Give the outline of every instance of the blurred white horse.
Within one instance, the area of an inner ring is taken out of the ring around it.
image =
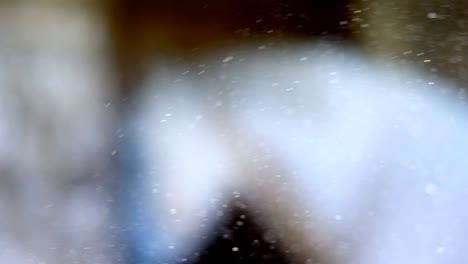
[[[127,218],[136,252],[134,256],[140,263],[172,263],[189,258],[206,244],[216,225],[227,213],[226,203],[241,198],[281,243],[294,263],[311,263],[315,258],[328,263],[461,263],[468,261],[468,212],[464,209],[468,192],[468,119],[465,99],[457,95],[447,82],[433,80],[425,74],[384,61],[369,58],[348,47],[324,43],[278,44],[266,43],[247,47],[228,48],[188,61],[175,58],[160,59],[148,76],[145,89],[136,100],[139,109],[133,113],[127,129],[135,140],[123,149],[128,187],[133,189],[126,198]]]
[[[468,157],[467,118],[464,98],[459,98],[447,82],[385,61],[374,60],[349,48],[325,43],[279,44],[263,43],[246,47],[232,47],[192,59],[162,58],[147,75],[146,84],[123,131],[111,132],[114,122],[112,83],[107,74],[105,39],[99,19],[79,8],[46,6],[21,1],[20,5],[6,1],[0,11],[0,263],[116,263],[120,252],[114,237],[115,233],[127,235],[134,263],[183,262],[205,246],[217,224],[229,213],[228,202],[238,199],[243,201],[289,253],[291,262],[310,263],[317,259],[325,263],[463,263],[468,260],[465,201],[468,185],[465,175]],[[120,231],[111,211],[116,202],[108,194],[106,163],[112,156],[120,156],[123,171],[121,204],[124,229]],[[115,150],[111,148],[115,134],[123,144]]]

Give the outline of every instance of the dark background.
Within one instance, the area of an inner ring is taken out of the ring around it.
[[[349,24],[345,24],[341,21],[348,21],[349,6],[350,2],[345,0],[313,1],[289,0],[259,0],[255,1],[241,0],[229,0],[225,1],[205,0],[158,1],[144,0],[140,1],[124,0],[114,0],[109,8],[112,39],[117,70],[120,74],[122,82],[122,91],[125,98],[137,86],[148,64],[154,61],[161,54],[177,54],[177,56],[188,56],[208,50],[218,48],[229,43],[270,39],[277,40],[318,37],[351,39],[352,35]]]

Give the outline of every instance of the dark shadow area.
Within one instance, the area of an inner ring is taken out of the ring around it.
[[[255,217],[249,212],[248,207],[241,203],[235,203],[232,207],[232,211],[229,218],[215,234],[216,239],[203,251],[199,255],[193,263],[197,264],[220,263],[229,264],[242,263],[263,264],[261,263],[283,264],[287,263],[285,256],[286,252],[280,247],[279,242],[274,240],[266,229],[257,223]]]
[[[138,85],[145,74],[146,68],[157,60],[159,56],[170,54],[181,56],[212,50],[233,43],[253,42],[257,39],[264,40],[322,38],[336,37],[344,39],[352,39],[353,34],[349,24],[349,0],[312,1],[296,0],[257,0],[253,1],[241,0],[236,1],[194,0],[171,1],[167,0],[157,1],[144,0],[140,1],[124,0],[114,0],[108,8],[111,43],[115,58],[116,71],[120,77],[122,96],[126,98]]]

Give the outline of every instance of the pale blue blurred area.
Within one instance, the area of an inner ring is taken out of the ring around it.
[[[152,182],[146,170],[147,166],[144,162],[145,144],[139,135],[142,125],[137,118],[135,114],[128,114],[129,118],[124,118],[123,125],[117,145],[116,152],[116,157],[119,179],[115,186],[118,186],[116,191],[117,195],[116,215],[122,228],[120,237],[126,247],[124,255],[129,263],[139,263],[144,264],[164,262],[167,261],[168,249],[163,243],[164,231],[153,217],[155,205],[148,202],[147,193]]]

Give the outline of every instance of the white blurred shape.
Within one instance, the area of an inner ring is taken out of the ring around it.
[[[181,245],[174,256],[183,257],[197,247],[214,222],[210,220],[200,227],[199,212],[208,219],[213,219],[217,210],[205,210],[208,198],[219,193],[223,198],[235,191],[243,194],[267,226],[281,237],[284,246],[294,245],[293,260],[308,260],[313,253],[328,252],[331,263],[460,263],[467,260],[466,225],[468,216],[464,209],[468,179],[464,176],[468,166],[465,161],[468,156],[468,119],[464,101],[428,87],[425,73],[367,57],[349,48],[320,43],[313,44],[266,45],[262,50],[247,48],[231,48],[202,57],[196,63],[186,64],[168,58],[156,66],[141,99],[142,141],[147,142],[146,163],[159,168],[154,178],[171,198],[152,196],[152,204],[162,204],[164,210],[154,207],[153,214],[158,223],[171,222],[166,208],[181,208],[181,212],[189,212],[182,219],[185,228],[166,228],[167,239]],[[192,65],[204,64],[206,69],[203,75],[194,74]],[[221,63],[226,54],[235,57],[229,64]],[[434,256],[435,250],[442,244],[444,254]],[[163,123],[158,121],[168,112],[174,113]],[[446,90],[451,88],[442,81],[436,84]],[[295,89],[284,90],[283,84]]]

